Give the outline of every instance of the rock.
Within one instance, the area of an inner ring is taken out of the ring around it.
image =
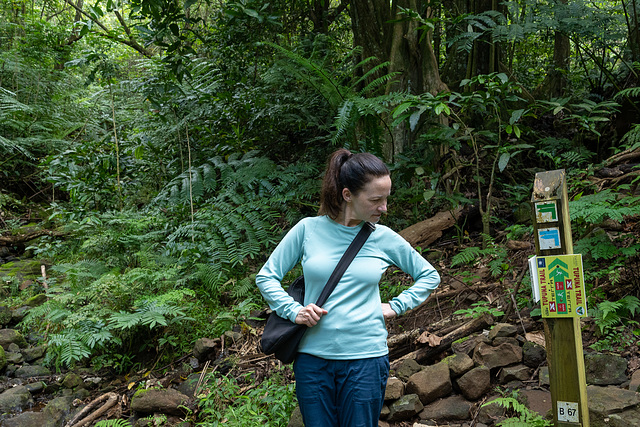
[[[174,415],[184,415],[184,409],[180,407],[188,405],[189,398],[185,395],[174,389],[154,389],[140,390],[135,393],[131,401],[131,410],[145,414],[152,414],[157,412]]]
[[[550,385],[550,381],[549,370],[548,366],[544,366],[542,367],[541,367],[538,374],[539,380],[539,385],[542,386],[548,386]]]
[[[590,425],[593,427],[602,427],[606,426],[615,427],[640,427],[640,395],[631,391],[611,386],[603,387],[589,385],[587,388],[587,396],[589,412]]]
[[[479,343],[483,342],[487,344],[491,344],[487,337],[483,334],[479,334],[479,335],[468,337],[455,341],[451,346],[453,352],[457,354],[463,353],[464,354],[471,355],[473,351]]]
[[[287,427],[304,427],[304,423],[303,422],[302,417],[299,406],[296,406],[296,407],[292,413],[288,424]]]
[[[412,375],[422,370],[423,368],[416,360],[412,359],[408,359],[401,362],[401,363],[395,371],[395,376],[406,382]]]
[[[487,404],[483,404],[479,409],[476,419],[479,423],[490,425],[494,425],[505,418],[506,409],[500,405],[491,402],[500,397],[501,396],[493,395],[486,399]]]
[[[35,279],[41,275],[41,271],[40,262],[36,260],[24,260],[14,259],[16,260],[3,264],[0,268],[0,277],[2,276],[15,277],[20,283],[30,278]]]
[[[18,323],[23,320],[27,313],[27,312],[31,310],[31,307],[27,306],[22,306],[12,311],[12,317],[11,322],[14,323]]]
[[[423,405],[421,402],[421,398],[415,394],[408,394],[393,402],[389,407],[389,415],[387,419],[388,421],[392,422],[410,419],[423,410]]]
[[[510,381],[525,381],[530,379],[531,375],[530,369],[526,366],[522,364],[512,366],[504,367],[501,371],[499,375],[499,382],[502,384],[506,383]]]
[[[41,412],[26,412],[15,417],[3,421],[2,427],[55,427],[59,426],[64,418],[70,414],[72,407],[72,398],[59,397],[50,401]]]
[[[31,395],[25,386],[16,386],[6,390],[0,394],[0,413],[17,411],[21,411],[23,410],[32,403]]]
[[[229,330],[224,332],[223,336],[225,340],[225,343],[227,346],[231,346],[242,341],[243,337],[242,333],[234,331]]]
[[[7,356],[7,355],[2,347],[0,347],[0,371],[2,370],[7,366],[9,359]],[[11,363],[15,363],[17,362],[13,362]]]
[[[12,312],[10,308],[5,306],[0,306],[0,326],[4,326],[8,325],[11,321],[12,317]]]
[[[62,382],[62,385],[64,388],[73,389],[77,387],[83,383],[83,382],[82,378],[78,375],[72,372],[69,372],[64,378]]]
[[[636,370],[632,375],[629,385],[628,389],[632,391],[639,392],[640,392],[640,370]]]
[[[23,356],[25,361],[30,363],[41,358],[45,355],[46,351],[46,346],[42,345],[43,346],[28,347],[22,350],[21,352]]]
[[[517,333],[517,329],[516,326],[508,323],[498,323],[489,331],[488,338],[491,341],[498,337],[515,337]]]
[[[458,421],[471,419],[471,411],[473,404],[457,394],[443,399],[438,400],[425,406],[423,410],[419,414],[420,419],[427,420],[434,420],[438,422],[443,421]]]
[[[504,343],[509,343],[513,345],[521,347],[521,344],[516,337],[496,337],[496,338],[492,340],[491,344],[494,346],[498,346]]]
[[[496,347],[483,343],[481,343],[474,349],[473,360],[476,366],[483,365],[490,369],[509,365],[522,362],[522,348],[509,343],[504,343]]]
[[[450,377],[448,364],[445,362],[441,362],[434,365],[426,367],[419,372],[412,375],[409,379],[407,383],[406,389],[408,393],[418,395],[423,404],[427,404],[441,397],[448,396],[452,391],[452,385]]]
[[[9,344],[13,343],[17,344],[21,349],[27,347],[27,343],[24,337],[21,333],[16,330],[12,329],[0,329],[0,345],[7,351]]]
[[[403,382],[399,379],[395,377],[392,377],[388,379],[385,392],[385,401],[392,400],[396,400],[404,395],[405,386]]]
[[[458,377],[473,369],[474,365],[473,360],[467,354],[463,353],[458,353],[446,359],[447,363],[448,363],[451,375],[454,378]]]
[[[45,383],[41,381],[36,381],[38,382],[29,383],[25,385],[25,386],[32,395],[38,393],[42,392],[45,389],[46,383]]]
[[[198,361],[203,362],[209,359],[215,359],[217,350],[221,347],[221,339],[200,338],[195,342],[193,350],[193,354]]]
[[[628,380],[626,375],[627,363],[626,359],[616,355],[595,353],[585,355],[585,364],[586,380],[587,384],[598,385],[618,385],[623,383]]]
[[[462,394],[466,399],[473,400],[477,400],[491,389],[491,381],[490,368],[483,366],[478,366],[465,374],[456,381],[458,387],[459,387]]]
[[[195,397],[196,387],[200,379],[201,373],[195,373],[188,376],[177,388],[177,390],[186,396],[191,397]]]
[[[52,375],[51,374],[50,370],[43,366],[37,365],[26,365],[21,367],[16,370],[15,375],[18,378],[26,378],[46,376]]]
[[[28,307],[37,307],[45,303],[48,299],[46,295],[47,294],[38,294],[26,300],[25,303]]]
[[[6,362],[9,364],[20,364],[25,360],[20,352],[15,352],[7,351],[6,353],[5,351],[6,358]],[[2,348],[1,346],[0,349]]]
[[[546,390],[540,390],[532,389],[530,390],[521,390],[520,392],[522,396],[526,399],[526,406],[533,411],[539,414],[543,417],[546,417],[548,414],[551,415],[552,404],[552,400],[550,392]]]
[[[530,341],[526,341],[522,347],[523,351],[523,363],[527,366],[532,368],[536,368],[542,364],[546,361],[546,349],[542,346],[536,343]]]
[[[380,427],[381,420],[383,420],[387,419],[390,414],[390,410],[388,406],[385,404],[384,404],[381,410],[378,426]],[[388,425],[388,423],[385,423],[385,425]]]

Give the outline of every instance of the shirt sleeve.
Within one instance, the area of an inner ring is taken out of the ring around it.
[[[390,254],[393,264],[408,274],[411,275],[415,282],[412,286],[404,291],[389,302],[392,309],[399,315],[407,311],[416,307],[426,300],[433,290],[437,288],[440,282],[440,276],[433,266],[403,238],[393,231],[393,236],[389,238]]]
[[[283,277],[302,259],[304,238],[304,219],[294,226],[285,236],[277,246],[267,261],[256,276],[256,283],[262,295],[272,310],[279,316],[294,322],[298,312],[302,309],[302,305],[293,299],[282,287],[281,282]]]

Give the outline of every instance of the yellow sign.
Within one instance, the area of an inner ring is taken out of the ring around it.
[[[540,292],[542,318],[559,317],[583,317],[587,316],[586,294],[584,284],[582,257],[579,255],[535,256],[537,267],[537,280]]]

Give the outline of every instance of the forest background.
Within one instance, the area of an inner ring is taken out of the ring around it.
[[[529,200],[535,172],[565,168],[568,177],[576,253],[585,254],[590,309],[599,326],[599,349],[615,350],[638,335],[640,279],[636,218],[640,214],[635,163],[640,145],[639,109],[640,33],[636,0],[397,1],[334,0],[2,0],[0,8],[0,234],[6,254],[33,258],[48,265],[48,277],[21,291],[17,279],[3,276],[5,301],[13,306],[45,290],[49,301],[32,311],[22,323],[24,330],[39,331],[48,345],[48,362],[60,370],[82,363],[123,375],[148,365],[161,366],[189,352],[198,337],[218,337],[266,307],[254,284],[254,275],[283,233],[300,218],[317,212],[319,182],[327,155],[339,146],[384,157],[393,173],[394,191],[385,223],[397,231],[441,212],[461,208],[467,213],[446,235],[458,249],[453,259],[435,251],[446,270],[486,262],[495,281],[512,274],[504,241],[531,239]],[[253,402],[273,409],[271,423],[287,417],[295,402],[285,377],[271,379],[265,387],[281,388],[284,417],[273,402]],[[210,399],[200,414],[202,420],[229,415],[226,399]],[[380,288],[385,297],[402,289],[405,282],[391,277]],[[525,284],[517,294],[518,308],[535,308]],[[615,234],[601,224],[616,222]],[[39,238],[26,244],[22,235]]]

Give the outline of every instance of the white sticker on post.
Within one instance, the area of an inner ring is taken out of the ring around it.
[[[559,421],[579,423],[578,402],[569,402],[557,401],[557,411],[558,409],[557,420]]]

